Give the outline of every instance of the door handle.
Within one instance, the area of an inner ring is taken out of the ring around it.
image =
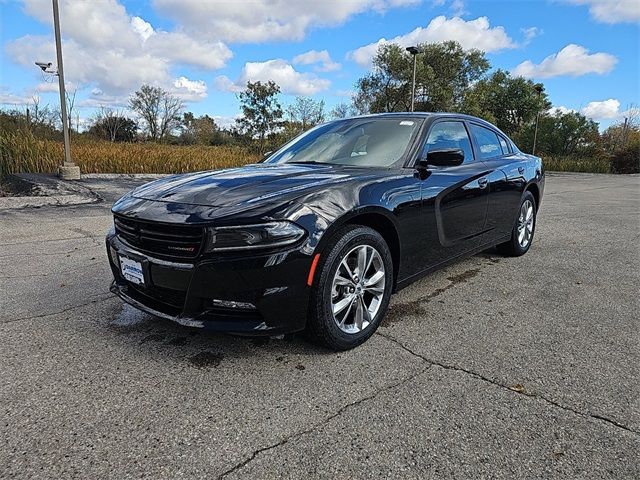
[[[520,174],[524,174],[525,170],[525,168],[523,167],[518,167],[518,171]]]
[[[487,178],[481,178],[477,180],[479,181],[478,182],[479,188],[483,189],[484,188],[488,185],[488,181]]]

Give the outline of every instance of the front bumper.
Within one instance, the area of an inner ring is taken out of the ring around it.
[[[143,311],[187,326],[238,334],[255,335],[275,335],[304,330],[308,310],[309,290],[306,281],[311,263],[311,257],[297,249],[269,253],[259,252],[221,255],[185,263],[163,260],[133,249],[111,231],[106,239],[109,260],[114,277],[110,290],[126,302]],[[127,281],[120,272],[119,261],[120,255],[142,263],[145,285],[140,286]]]

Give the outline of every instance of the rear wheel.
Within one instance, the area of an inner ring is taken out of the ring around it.
[[[526,191],[521,201],[518,217],[512,231],[510,240],[498,246],[499,251],[505,255],[514,256],[520,256],[526,253],[530,247],[534,237],[536,218],[536,206],[535,199],[530,191]]]
[[[307,335],[313,341],[335,350],[344,350],[352,348],[364,342],[375,332],[387,310],[393,283],[393,265],[389,248],[380,234],[371,228],[359,226],[348,226],[336,233],[332,238],[322,254],[320,267],[312,290],[309,319],[307,326]]]

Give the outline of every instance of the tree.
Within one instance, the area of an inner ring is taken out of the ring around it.
[[[156,141],[162,140],[173,130],[179,125],[181,114],[184,108],[184,104],[179,98],[167,91],[161,88],[148,85],[143,85],[140,90],[131,95],[129,103],[130,108],[140,116],[145,124],[146,130],[151,140]]]
[[[89,129],[89,133],[112,142],[121,141],[133,141],[137,132],[138,126],[133,120],[125,116],[124,110],[115,110],[111,108],[102,107],[100,111],[94,118],[93,123]]]
[[[253,141],[257,141],[257,149],[260,154],[264,153],[267,142],[278,130],[282,124],[283,110],[278,100],[278,96],[280,92],[280,87],[272,81],[265,83],[259,81],[253,82],[248,81],[245,91],[239,94],[240,105],[243,113],[242,117],[236,120],[236,124],[240,132]]]
[[[624,119],[620,120],[613,124],[602,133],[603,147],[610,153],[619,149],[623,149],[630,143],[636,144],[640,143],[640,109],[632,104],[624,113]]]
[[[304,97],[298,96],[290,106],[286,109],[292,123],[298,125],[301,131],[304,131],[316,125],[325,121],[325,117],[324,108],[325,104],[323,100],[319,101],[316,101],[309,97]]]
[[[135,121],[125,116],[124,110],[116,110],[109,108],[102,107],[100,112],[96,115],[88,132],[90,134],[113,142],[120,141],[125,141],[130,142],[134,140],[137,132],[138,127]]]
[[[511,77],[509,73],[502,70],[497,70],[487,78],[480,80],[465,92],[462,112],[483,118],[497,126],[507,134],[517,136],[523,127],[533,122],[539,112],[546,112],[551,106],[542,84],[538,84],[520,77]]]
[[[416,89],[415,110],[420,111],[460,111],[465,93],[472,84],[479,81],[489,68],[489,63],[482,52],[475,49],[465,50],[455,40],[441,43],[423,44],[419,45],[420,52],[416,59]],[[401,111],[409,111],[411,104],[411,96],[413,69],[413,57],[398,44],[385,44],[380,46],[373,60],[374,71],[357,81],[353,107],[360,113],[371,113]]]
[[[569,112],[567,113],[557,113],[541,115],[539,121],[536,152],[549,155],[566,156],[578,155],[591,156],[600,154],[600,137],[597,123],[577,112]],[[533,141],[535,125],[533,123],[526,126],[521,135],[520,146],[524,151],[531,151]]]
[[[350,105],[346,103],[340,103],[335,105],[329,114],[330,118],[335,119],[339,119],[346,118],[352,116],[356,114],[355,109]]]
[[[214,119],[207,115],[197,117],[191,112],[184,112],[181,124],[181,132],[180,139],[181,143],[191,144],[211,145],[218,130],[218,128],[214,120]]]

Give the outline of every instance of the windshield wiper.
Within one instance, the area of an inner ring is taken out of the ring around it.
[[[324,165],[334,165],[336,164],[326,162],[310,161],[289,161],[285,163],[292,164],[305,164]]]

